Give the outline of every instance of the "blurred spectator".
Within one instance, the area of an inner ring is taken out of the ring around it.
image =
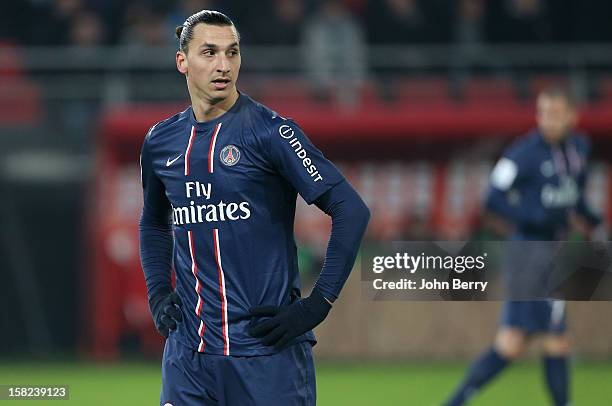
[[[509,37],[512,42],[523,42],[530,43],[534,41],[546,41],[551,39],[551,29],[545,6],[542,0],[511,0],[509,7],[510,26],[513,27],[512,33]]]
[[[350,10],[353,15],[360,16],[364,13],[368,4],[368,3],[373,0],[343,0],[344,5],[346,6],[348,10]]]
[[[612,3],[603,1],[541,0],[339,0],[343,9],[363,20],[368,33],[368,42],[377,44],[426,43],[433,42],[465,44],[486,41],[527,43],[538,42],[601,42],[612,41],[612,25],[608,21],[612,11]],[[104,31],[103,42],[113,44],[125,39],[125,33],[133,28],[134,9],[147,9],[147,16],[153,16],[155,25],[160,17],[164,20],[169,34],[190,15],[203,9],[215,9],[228,14],[240,28],[243,39],[250,43],[294,45],[298,43],[305,15],[310,8],[320,9],[321,0],[264,0],[253,2],[238,0],[21,0],[4,2],[0,16],[0,38],[31,45],[68,45],[71,40],[70,28],[75,15],[84,9],[96,14]],[[148,42],[155,42],[148,33]]]
[[[97,99],[83,99],[66,97],[59,103],[53,106],[52,112],[53,112],[56,127],[65,134],[79,138],[84,137],[87,132],[95,121],[99,110],[99,103]],[[91,57],[95,59],[98,51],[97,46],[103,45],[105,37],[105,29],[100,16],[90,11],[78,10],[70,18],[70,28],[67,30],[69,45],[74,47],[78,47],[78,55],[81,60],[87,60]]]
[[[300,40],[301,28],[305,14],[305,3],[301,0],[266,0],[258,3],[257,7],[264,10],[254,22],[252,32],[253,38],[249,38],[249,42],[254,42],[258,44],[275,45],[298,45]]]
[[[80,47],[90,47],[100,45],[103,43],[105,33],[102,21],[96,14],[89,12],[82,11],[75,15],[72,24],[70,31],[70,41],[72,45]]]
[[[369,0],[366,15],[366,23],[369,42],[375,44],[392,44],[415,43],[430,42],[433,38],[431,30],[436,27],[427,17],[419,1],[417,0]]]
[[[459,0],[457,8],[456,19],[454,29],[454,43],[459,47],[466,52],[473,50],[477,50],[480,45],[485,41],[485,4],[483,0]]]
[[[31,24],[25,26],[28,31],[27,42],[32,45],[68,45],[70,42],[70,28],[74,17],[83,7],[81,0],[51,0],[49,1],[42,1],[32,2],[32,9]]]
[[[167,16],[167,32],[174,33],[176,27],[183,24],[188,17],[202,10],[209,9],[218,10],[217,6],[213,0],[180,0],[176,2],[176,6],[170,10]]]
[[[104,41],[109,44],[116,44],[120,38],[123,20],[123,16],[130,1],[120,0],[85,0],[87,4],[87,9],[95,13],[103,24],[104,28]]]
[[[366,67],[364,35],[361,28],[340,0],[322,0],[315,14],[305,23],[302,40],[302,47],[307,75],[318,94],[325,97],[331,91],[343,106],[351,106],[359,102],[358,94],[365,76]]]
[[[457,6],[454,28],[454,41],[455,48],[452,58],[452,71],[451,75],[452,83],[452,89],[456,98],[462,95],[463,87],[468,77],[473,70],[477,68],[477,64],[484,55],[482,47],[485,42],[485,20],[486,7],[484,0],[459,0]]]
[[[164,15],[143,2],[139,2],[129,5],[126,11],[125,20],[121,42],[126,45],[132,48],[139,47],[143,48],[164,46],[175,43],[174,28],[168,29]]]
[[[492,10],[490,22],[490,27],[491,39],[497,42],[514,43],[523,43],[544,42],[552,39],[552,28],[550,22],[550,18],[547,12],[546,6],[543,0],[506,0],[502,3],[493,3],[492,6],[497,5],[502,10]]]

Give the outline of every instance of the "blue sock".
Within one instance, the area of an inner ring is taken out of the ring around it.
[[[568,388],[569,384],[569,374],[567,357],[563,356],[559,357],[554,357],[548,356],[544,358],[544,366],[547,383],[555,406],[565,406],[569,404]]]
[[[480,389],[484,385],[492,379],[508,365],[509,361],[501,356],[494,348],[491,348],[481,355],[471,366],[463,382],[446,404],[448,406],[458,406],[462,405]]]

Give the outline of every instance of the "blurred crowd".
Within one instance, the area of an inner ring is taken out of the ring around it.
[[[25,45],[72,45],[77,46],[122,45],[162,46],[174,43],[174,27],[181,24],[188,15],[203,9],[215,9],[227,13],[235,22],[240,30],[244,42],[252,44],[295,45],[322,35],[341,38],[351,37],[366,44],[480,43],[517,42],[522,43],[549,42],[612,41],[612,24],[607,20],[612,14],[612,2],[599,1],[561,0],[270,0],[253,1],[234,0],[23,0],[4,2],[0,16],[0,41]]]

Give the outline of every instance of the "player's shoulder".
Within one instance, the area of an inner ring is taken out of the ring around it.
[[[160,141],[164,135],[178,126],[183,126],[185,122],[189,118],[188,113],[189,115],[190,107],[169,117],[154,124],[148,131],[145,137],[145,142]]]
[[[503,155],[514,160],[518,160],[527,159],[533,155],[536,154],[541,143],[540,137],[537,132],[530,132],[515,139],[514,139],[506,149]]]
[[[288,125],[292,126],[297,124],[292,119],[282,116],[274,110],[267,106],[253,99],[248,96],[244,95],[248,111],[250,112],[252,125],[258,130],[253,133],[262,136],[266,136],[275,132],[283,125]]]
[[[581,132],[576,132],[571,135],[571,141],[575,144],[578,151],[584,153],[588,153],[590,149],[591,145],[590,139],[589,138],[585,133]]]

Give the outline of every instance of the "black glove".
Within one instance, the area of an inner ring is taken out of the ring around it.
[[[261,338],[264,345],[281,347],[285,345],[293,339],[311,330],[323,321],[326,317],[332,306],[315,287],[310,296],[304,299],[300,299],[289,305],[280,307],[274,306],[263,306],[255,307],[250,309],[250,315],[257,317],[271,317],[271,318],[253,326],[249,330],[249,334],[255,337]]]
[[[177,327],[177,323],[182,321],[182,315],[180,310],[181,302],[180,298],[177,293],[174,291],[168,294],[161,294],[151,299],[150,304],[150,308],[156,328],[163,337],[167,338],[170,330],[175,330]]]

